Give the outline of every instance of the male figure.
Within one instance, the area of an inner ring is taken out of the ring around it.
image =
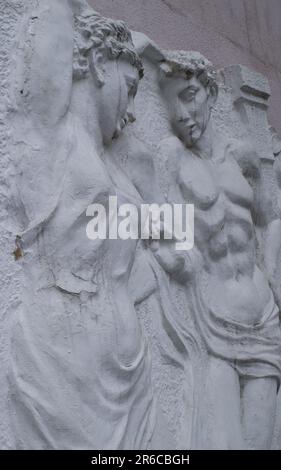
[[[196,444],[202,447],[227,449],[244,448],[270,448],[274,423],[277,392],[280,380],[281,339],[278,312],[266,274],[257,266],[255,228],[254,221],[258,220],[265,230],[278,219],[273,210],[261,202],[257,205],[253,187],[259,192],[261,179],[258,157],[252,144],[248,142],[237,144],[213,136],[211,111],[217,99],[218,87],[212,64],[198,53],[169,52],[161,66],[160,85],[168,106],[171,125],[175,136],[162,142],[161,147],[168,161],[173,159],[172,174],[174,181],[169,191],[168,199],[172,202],[194,203],[195,209],[195,248],[184,255],[174,252],[174,262],[171,244],[162,242],[154,249],[155,255],[164,268],[186,284],[188,307],[194,318],[198,331],[207,353],[207,368],[202,387],[206,412],[206,439]]]

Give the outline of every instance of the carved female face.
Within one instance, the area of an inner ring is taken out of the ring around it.
[[[99,122],[105,144],[110,144],[113,138],[117,138],[120,134],[127,123],[135,121],[134,106],[134,98],[137,91],[139,79],[139,74],[137,68],[133,66],[127,61],[122,58],[117,60],[107,60],[103,66],[104,81],[103,85],[99,90],[100,95],[99,104]]]
[[[216,96],[212,95],[209,88],[205,86],[194,76],[187,80],[184,76],[167,77],[164,82],[163,87],[164,95],[168,103],[171,122],[174,130],[178,136],[184,143],[187,147],[191,147],[200,139],[206,128],[210,117],[211,107],[216,100]]]

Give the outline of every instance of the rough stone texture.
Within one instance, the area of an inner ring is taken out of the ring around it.
[[[280,53],[281,33],[280,25],[281,17],[281,2],[277,0],[136,0],[89,0],[90,4],[98,11],[106,16],[125,20],[133,30],[144,32],[162,47],[172,49],[197,50],[207,57],[218,67],[222,67],[239,63],[250,67],[266,75],[269,80],[273,98],[270,100],[269,121],[281,133],[281,96],[280,92],[281,82],[281,57]]]
[[[192,311],[192,288],[177,282],[189,272],[177,272],[178,279],[170,278],[161,262],[161,253],[139,247],[123,245],[95,250],[85,238],[85,217],[77,224],[89,203],[109,192],[108,185],[129,200],[141,202],[140,195],[149,202],[167,199],[167,189],[177,168],[177,155],[188,161],[192,156],[171,132],[167,104],[158,87],[158,67],[163,53],[141,34],[135,34],[134,41],[144,60],[145,78],[141,81],[135,102],[137,119],[118,139],[111,142],[112,137],[133,111],[116,99],[119,91],[126,105],[127,94],[108,63],[103,72],[95,62],[86,80],[72,81],[73,23],[67,4],[76,9],[80,4],[78,0],[8,1],[1,5],[0,55],[1,104],[0,113],[1,169],[1,326],[1,345],[0,448],[15,447],[14,433],[19,447],[53,448],[142,446],[154,445],[197,448],[198,440],[206,447],[232,448],[239,445],[234,439],[227,442],[225,430],[233,432],[228,424],[216,427],[211,423],[218,414],[204,408],[205,379],[210,353],[200,337]],[[214,154],[218,154],[232,138],[234,147],[227,147],[230,159],[235,158],[243,170],[260,168],[267,194],[277,206],[277,189],[273,175],[273,153],[279,155],[279,147],[272,147],[267,118],[268,85],[265,77],[251,69],[258,70],[270,78],[273,98],[279,97],[271,74],[279,59],[266,39],[258,48],[259,37],[268,37],[263,22],[256,35],[256,25],[263,12],[262,2],[140,1],[93,1],[95,9],[105,15],[126,20],[133,29],[145,32],[163,48],[198,49],[221,68],[219,98],[212,114],[215,134]],[[257,249],[249,258],[267,275],[267,262],[275,264],[276,259],[267,259],[263,252],[264,229],[255,226]],[[278,321],[275,308],[269,318],[274,363],[279,361]],[[225,389],[231,402],[237,401],[237,389],[224,382],[218,391],[219,405],[225,403]],[[201,191],[200,171],[208,168],[197,159],[195,170],[186,163],[186,176],[193,169],[191,186],[197,182],[197,191]],[[207,172],[205,189],[214,182],[227,200],[233,196],[217,174],[214,178]],[[93,79],[98,71],[104,73],[105,83],[110,83],[105,94]],[[136,261],[129,284],[122,274],[128,270],[127,261],[135,257]],[[258,356],[264,356],[262,332],[254,345]],[[120,347],[126,361],[112,361],[112,355]],[[280,422],[278,417],[273,445],[279,448]],[[242,176],[230,170],[225,174],[240,185]],[[260,186],[256,203],[269,203]],[[27,7],[40,6],[31,17],[22,15]],[[22,243],[13,256],[15,237],[21,232]],[[10,414],[7,374],[11,379],[12,405]],[[231,205],[225,206],[219,206],[219,214],[231,214]],[[278,4],[272,1],[266,12],[277,12]],[[258,409],[270,409],[270,400],[263,400]],[[108,138],[111,145],[104,148],[99,133]],[[120,419],[120,426],[112,437],[112,423]],[[263,440],[265,425],[257,429],[257,438]],[[263,393],[244,403],[252,407]],[[268,19],[271,32],[277,24],[274,17]],[[138,317],[128,300],[130,294],[135,303]],[[278,248],[280,240],[274,231],[272,239]],[[12,434],[9,415],[17,422]],[[111,317],[110,299],[115,306],[113,323]],[[248,175],[251,187],[255,190],[256,180]],[[234,196],[236,208],[242,216],[241,206]],[[249,292],[242,281],[241,291],[247,296]],[[217,385],[210,374],[211,392]],[[147,342],[151,353],[152,369],[146,347]],[[141,361],[131,361],[136,352]],[[209,428],[213,434],[213,443],[208,434]],[[250,308],[248,314],[260,313]],[[213,164],[221,168],[219,159]],[[254,374],[259,373],[259,361]],[[224,411],[232,413],[233,406]],[[235,228],[239,228],[239,216]]]
[[[0,448],[5,449],[13,447],[13,437],[11,433],[9,420],[7,372],[10,353],[10,328],[12,317],[16,310],[19,302],[19,269],[14,260],[14,235],[10,218],[8,216],[10,191],[14,175],[14,170],[10,153],[11,133],[9,123],[9,117],[13,109],[10,89],[11,77],[10,73],[13,67],[13,59],[20,27],[20,19],[28,2],[17,0],[0,1],[0,60],[1,64],[0,71],[0,139],[1,143],[0,150],[0,182],[1,186],[0,195],[1,199],[0,212],[0,255],[1,259],[0,276],[1,303],[0,314],[0,334],[1,338],[0,355],[0,380],[1,384],[0,405],[1,414],[0,433]]]

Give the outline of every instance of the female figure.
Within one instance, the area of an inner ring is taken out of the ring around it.
[[[73,80],[70,102],[60,115],[60,132],[56,148],[65,157],[59,168],[63,175],[48,213],[29,221],[28,226],[18,237],[25,285],[23,303],[14,324],[12,342],[13,347],[12,366],[10,377],[12,410],[18,447],[28,449],[142,449],[172,445],[165,441],[165,427],[158,419],[151,381],[149,353],[128,290],[128,280],[135,255],[137,240],[89,240],[86,230],[89,219],[85,213],[90,204],[100,203],[107,209],[109,196],[117,196],[119,203],[129,202],[140,203],[140,197],[127,180],[127,188],[117,187],[105,164],[106,152],[113,138],[117,138],[126,124],[134,120],[133,102],[142,72],[142,65],[134,49],[129,31],[124,23],[107,19],[87,10],[85,14],[75,17],[74,28]],[[43,183],[48,184],[45,174],[40,174]]]

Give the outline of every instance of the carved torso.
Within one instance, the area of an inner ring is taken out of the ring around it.
[[[252,213],[254,206],[254,196],[252,188],[244,176],[237,162],[229,155],[216,155],[214,159],[206,160],[185,149],[181,153],[178,169],[177,182],[181,198],[186,203],[192,203],[195,207],[195,243],[204,259],[204,270],[208,279],[206,296],[218,315],[222,317],[227,317],[240,323],[250,324],[259,322],[271,295],[267,280],[255,263],[255,237]]]

